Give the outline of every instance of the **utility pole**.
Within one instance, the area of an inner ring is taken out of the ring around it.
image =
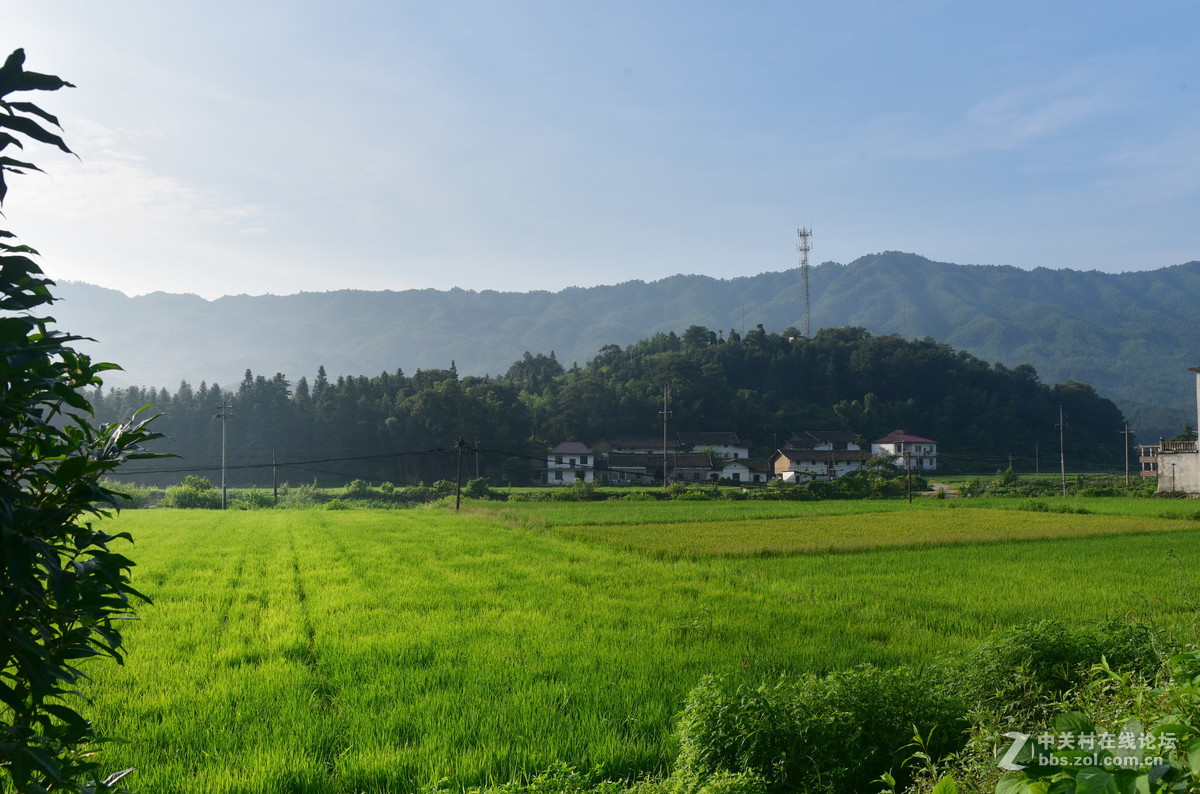
[[[904,455],[906,470],[906,487],[908,503],[911,505],[912,501],[911,480],[911,454],[907,447],[904,451]]]
[[[214,417],[222,421],[222,448],[221,471],[222,510],[226,510],[227,502],[226,471],[226,423],[233,418],[233,407],[230,401],[222,400],[218,407],[218,412]]]
[[[1124,430],[1118,432],[1122,432],[1125,437],[1125,482],[1127,489],[1130,483],[1130,481],[1129,447],[1130,449],[1129,438],[1130,432],[1128,423],[1125,423]]]
[[[272,462],[273,484],[273,491],[274,503],[278,505],[278,487],[277,466],[276,451],[273,447],[272,452]]]
[[[462,466],[463,453],[468,449],[464,437],[460,437],[453,447],[457,452],[456,496],[455,506],[455,510],[458,511],[460,507],[461,488]]]
[[[1064,446],[1064,433],[1066,425],[1063,418],[1063,408],[1060,402],[1060,412],[1059,421],[1056,425],[1060,431],[1060,462],[1062,481],[1062,495],[1066,497],[1065,453]]]
[[[672,414],[668,407],[669,403],[669,386],[664,385],[663,390],[663,408],[660,412],[663,419],[663,484],[664,490],[667,486],[669,481],[667,471],[667,429],[668,419]]]

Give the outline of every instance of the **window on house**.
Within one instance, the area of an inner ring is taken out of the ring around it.
[[[576,465],[576,459],[574,458],[570,458],[569,461],[569,465],[573,467]]]
[[[588,456],[585,455],[581,457],[580,462],[581,460],[581,465],[585,465],[584,466],[588,465]]]
[[[739,457],[739,453],[737,452],[733,452],[732,455],[733,459],[738,459]]]
[[[558,465],[563,463],[563,456],[560,455],[556,456],[555,461]]]
[[[559,471],[558,471],[556,472],[555,473],[555,480],[560,481],[563,479],[563,472]]]

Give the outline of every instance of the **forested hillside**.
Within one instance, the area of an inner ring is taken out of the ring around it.
[[[588,361],[605,344],[629,345],[654,335],[701,325],[726,334],[732,329],[801,327],[804,319],[798,270],[727,280],[690,276],[557,292],[508,293],[463,291],[341,292],[279,296],[235,296],[209,301],[193,296],[156,293],[136,298],[81,284],[62,284],[56,314],[62,327],[100,340],[93,349],[102,359],[120,362],[129,373],[110,382],[174,387],[181,380],[235,383],[245,371],[282,372],[292,381],[313,377],[320,363],[330,376],[445,368],[453,360],[463,375],[499,375],[526,351],[553,351],[565,366]],[[858,325],[878,334],[896,333],[908,339],[929,337],[1010,367],[1029,362],[1049,382],[1082,381],[1117,401],[1143,440],[1172,433],[1195,415],[1193,381],[1186,368],[1200,363],[1200,261],[1153,271],[1120,274],[937,263],[917,256],[892,252],[864,257],[848,265],[827,263],[812,270],[813,328]]]
[[[1057,468],[1059,404],[1065,410],[1067,463],[1073,470],[1119,470],[1124,464],[1121,411],[1086,384],[1070,382],[1050,387],[1026,364],[1008,370],[934,341],[907,341],[896,335],[876,336],[861,328],[824,329],[807,341],[792,327],[774,333],[757,326],[744,335],[692,326],[680,333],[659,333],[628,346],[605,345],[583,365],[566,367],[552,354],[526,353],[498,377],[463,375],[452,368],[328,379],[322,368],[314,381],[246,373],[237,385],[184,383],[175,391],[137,388],[108,390],[93,396],[103,419],[127,414],[144,403],[159,403],[163,414],[156,428],[171,438],[161,449],[179,456],[128,472],[140,482],[175,482],[189,472],[213,477],[220,465],[221,425],[214,416],[217,403],[231,400],[234,418],[226,427],[231,484],[270,485],[272,457],[279,463],[281,480],[333,484],[356,478],[409,484],[453,477],[456,458],[449,449],[460,436],[481,452],[467,460],[465,473],[487,475],[493,482],[528,483],[531,461],[562,440],[596,441],[623,435],[660,435],[663,387],[671,389],[669,431],[733,431],[750,440],[763,458],[796,430],[851,429],[869,441],[899,428],[935,439],[947,468],[989,472],[1008,467],[1011,455],[1018,470],[1034,470],[1036,448],[1043,471]]]

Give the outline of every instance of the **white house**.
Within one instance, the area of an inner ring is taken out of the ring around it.
[[[759,481],[752,471],[747,460],[736,458],[728,458],[723,460],[713,460],[713,469],[712,478],[719,478],[738,483],[755,482]]]
[[[751,445],[749,441],[741,439],[736,432],[682,432],[677,435],[680,446],[686,451],[694,453],[706,452],[716,460],[743,460],[748,459]]]
[[[1195,439],[1191,441],[1162,441],[1157,456],[1158,491],[1169,493],[1200,493],[1200,452]],[[1197,422],[1196,427],[1200,430],[1200,367],[1195,367],[1188,370],[1196,374],[1197,394]]]
[[[547,485],[569,485],[580,479],[590,484],[594,479],[595,458],[590,448],[581,442],[568,441],[558,444],[548,455],[545,475]]]
[[[884,437],[872,442],[871,448],[872,456],[886,455],[895,456],[898,464],[903,468],[908,467],[917,472],[931,472],[937,470],[937,449],[935,441],[907,433],[903,430],[895,430]]]
[[[816,479],[831,480],[858,469],[868,456],[858,443],[858,435],[850,431],[801,431],[795,433],[772,456],[770,461],[773,474],[788,482],[802,482]]]

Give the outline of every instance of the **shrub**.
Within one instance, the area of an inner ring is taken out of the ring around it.
[[[201,490],[185,485],[169,487],[159,503],[159,507],[185,509],[221,509],[221,494],[212,488]]]
[[[280,504],[287,507],[296,507],[300,508],[317,507],[322,505],[329,501],[329,497],[318,489],[315,482],[310,484],[304,484],[294,488],[288,488]]]
[[[371,494],[370,482],[360,479],[354,479],[344,487],[344,498],[357,499],[368,498]]]
[[[469,498],[480,499],[487,499],[492,496],[487,477],[479,477],[468,481],[462,491],[462,496]]]
[[[923,736],[933,735],[926,749],[937,758],[964,746],[967,735],[966,706],[950,686],[949,673],[941,669],[903,667],[887,670],[867,666],[825,676],[782,677],[773,684],[755,688],[708,676],[689,694],[679,726],[680,751],[676,767],[682,774],[704,778],[716,774],[748,774],[764,781],[769,788],[830,791],[865,791],[882,773],[890,771],[901,781],[915,727]]]
[[[1089,670],[1103,659],[1116,671],[1134,671],[1151,678],[1172,648],[1164,634],[1153,627],[1125,620],[1115,619],[1092,625],[1074,627],[1052,620],[1023,624],[996,635],[966,659],[961,683],[966,697],[1005,718],[1029,723],[1045,717],[1055,703],[1086,679]]]
[[[273,508],[275,504],[274,494],[255,488],[249,488],[228,504],[231,509],[248,510]]]

